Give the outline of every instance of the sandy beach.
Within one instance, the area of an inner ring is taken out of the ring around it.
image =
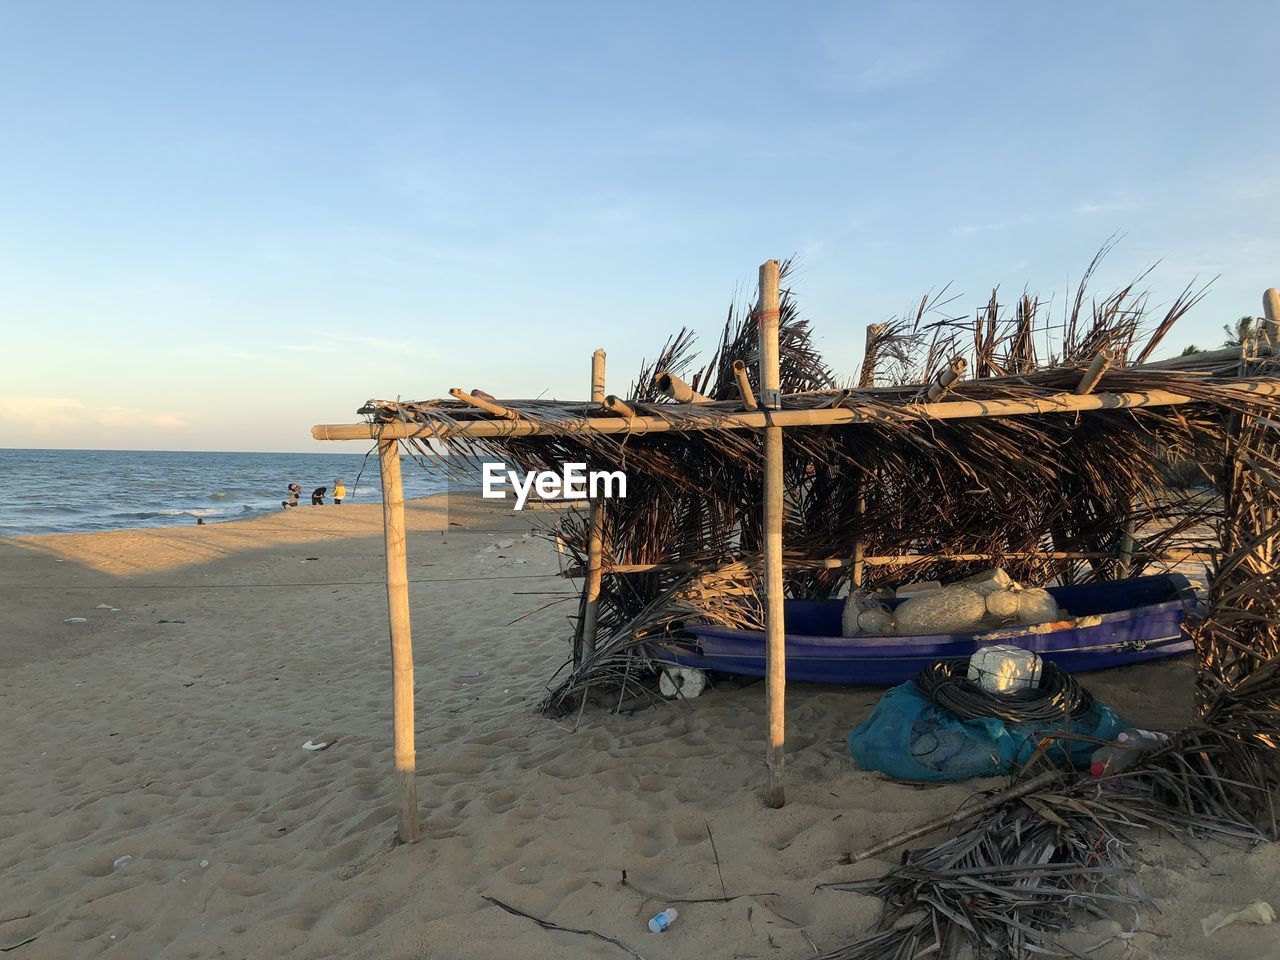
[[[455,499],[447,518],[438,499],[408,504],[422,843],[395,847],[388,654],[380,509],[373,504],[303,509],[205,526],[0,539],[0,914],[0,944],[17,960],[92,957],[151,958],[357,957],[361,958],[626,957],[624,949],[596,938],[547,930],[488,903],[486,894],[558,924],[612,936],[646,958],[804,958],[870,932],[880,901],[852,893],[813,890],[816,883],[878,875],[898,854],[850,867],[842,857],[966,801],[976,784],[926,789],[891,783],[855,768],[844,745],[849,730],[868,715],[881,690],[789,686],[788,803],[782,811],[763,808],[763,685],[722,685],[695,700],[623,716],[587,709],[576,726],[535,713],[546,681],[567,655],[572,600],[537,609],[572,592],[530,516]],[[1093,953],[1093,957],[1250,958],[1280,957],[1276,927],[1233,926],[1203,939],[1200,917],[1276,895],[1280,853],[1273,845],[1250,853],[1150,838],[1141,843],[1139,882],[1161,911],[1142,916],[1143,931]],[[1142,726],[1174,727],[1191,716],[1191,660],[1182,659],[1085,676],[1093,692]],[[644,922],[674,898],[714,898],[724,889],[732,901],[684,905],[670,932],[652,936]],[[1070,943],[1079,949],[1107,935],[1104,923]],[[512,547],[484,552],[507,536]]]

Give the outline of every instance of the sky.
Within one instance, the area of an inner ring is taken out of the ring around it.
[[[866,325],[906,312],[922,294],[949,284],[955,312],[971,314],[997,284],[1010,303],[1026,288],[1060,307],[1094,253],[1113,233],[1122,235],[1093,288],[1102,295],[1160,261],[1147,283],[1153,305],[1167,304],[1192,278],[1218,278],[1163,351],[1220,345],[1223,324],[1260,310],[1263,289],[1280,284],[1280,112],[1274,53],[1280,10],[1276,3],[711,3],[74,3],[8,1],[0,15],[0,447],[339,452],[310,438],[311,424],[352,422],[366,398],[425,399],[476,386],[500,397],[586,397],[593,349],[607,349],[610,391],[621,391],[672,331],[688,325],[712,342],[730,302],[748,294],[763,259],[797,257],[792,288],[837,373],[855,372]]]

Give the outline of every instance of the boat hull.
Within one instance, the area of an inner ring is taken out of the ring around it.
[[[909,637],[840,637],[843,601],[786,601],[786,672],[788,680],[857,685],[894,685],[914,678],[923,666],[936,660],[968,658],[978,647],[1005,642],[1033,651],[1068,672],[1075,673],[1127,665],[1189,652],[1194,644],[1185,627],[1188,617],[1197,616],[1197,601],[1187,579],[1175,573],[1069,587],[1050,588],[1061,607],[1072,615],[1068,620],[1033,627],[1017,626],[979,632]],[[747,676],[765,676],[764,633],[688,623],[684,631],[689,637],[647,643],[646,654],[658,661]]]

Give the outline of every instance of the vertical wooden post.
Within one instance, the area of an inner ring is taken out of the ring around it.
[[[786,801],[783,780],[785,729],[785,632],[782,562],[783,480],[783,437],[781,427],[769,426],[765,428],[764,500],[764,554],[766,665],[766,694],[768,725],[766,761],[768,780],[764,799],[767,806],[780,809]],[[761,405],[767,410],[780,409],[779,319],[780,315],[780,270],[778,260],[769,260],[760,267],[758,310]]]
[[[604,518],[604,506],[600,497],[594,497],[589,501],[587,574],[584,587],[585,597],[581,657],[593,654],[596,648],[598,630],[599,600],[601,591]],[[593,352],[591,382],[591,398],[594,405],[599,406],[605,401],[606,380],[605,351],[598,348]]]
[[[605,383],[606,353],[602,348],[598,348],[593,352],[591,383],[591,401],[597,406],[604,402],[605,396]]]
[[[1133,563],[1133,557],[1135,550],[1134,523],[1131,519],[1123,524],[1117,566],[1117,579],[1126,579],[1131,575]]]
[[[383,500],[386,577],[393,679],[394,756],[399,797],[398,835],[402,843],[415,843],[420,838],[416,780],[416,763],[414,741],[414,677],[409,605],[403,487],[398,442],[394,440],[380,440],[378,444]]]
[[[851,589],[860,589],[863,585],[865,574],[865,552],[866,546],[863,530],[866,505],[865,493],[860,490],[856,507],[856,513],[859,523],[859,536],[854,546],[851,569]],[[860,486],[866,483],[865,479],[859,481]]]
[[[1273,350],[1280,350],[1280,291],[1275,288],[1270,288],[1264,292],[1263,301],[1266,333]]]

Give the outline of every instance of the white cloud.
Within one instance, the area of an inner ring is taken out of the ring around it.
[[[0,428],[24,428],[29,436],[46,436],[52,433],[74,431],[86,434],[95,434],[105,430],[116,430],[122,428],[139,428],[169,430],[181,430],[187,427],[186,421],[177,413],[151,411],[119,405],[101,406],[88,404],[75,398],[38,396],[0,396]]]

